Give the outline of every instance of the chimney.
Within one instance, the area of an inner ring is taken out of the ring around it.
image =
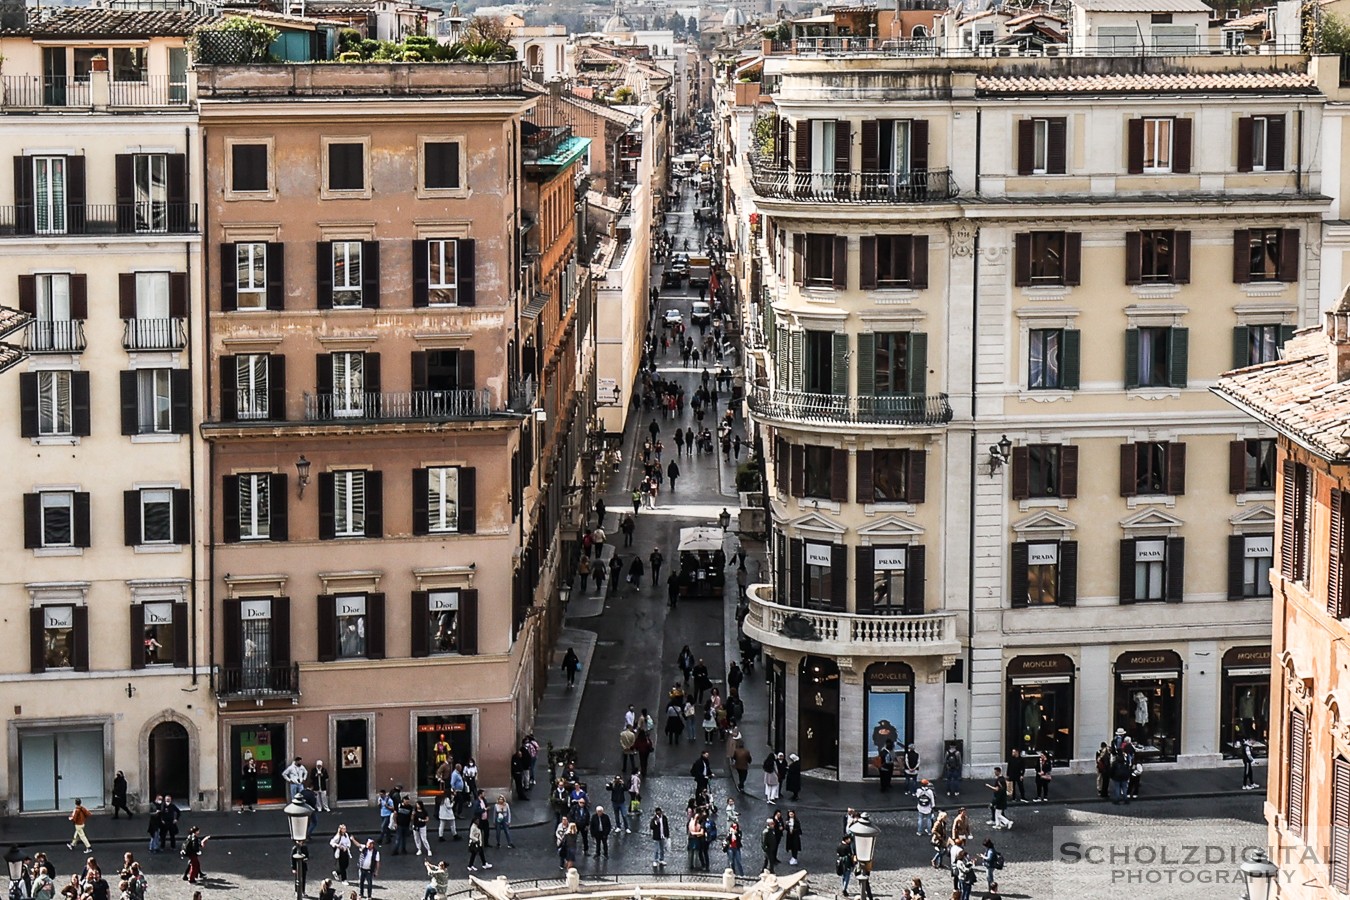
[[[1325,313],[1325,330],[1329,345],[1329,359],[1332,378],[1338,383],[1350,380],[1350,285],[1347,286],[1335,308]]]

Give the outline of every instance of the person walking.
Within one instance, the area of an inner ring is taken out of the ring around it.
[[[635,531],[635,520],[632,514],[626,514],[620,524],[620,529],[623,535],[623,547],[632,547],[634,529]]]
[[[669,462],[666,469],[666,474],[669,481],[671,493],[674,493],[676,489],[676,482],[680,475],[680,468],[673,457]],[[679,447],[680,452],[682,452],[682,447]]]
[[[853,871],[855,863],[855,858],[853,850],[853,841],[851,835],[844,833],[836,847],[836,874],[841,878],[841,894],[844,898],[849,896],[848,887]]]
[[[571,689],[574,687],[576,674],[580,671],[581,665],[580,661],[575,653],[573,648],[569,647],[566,652],[561,667],[567,682],[567,689]]]
[[[753,760],[750,752],[746,746],[743,739],[738,739],[733,755],[733,767],[736,773],[737,785],[737,792],[745,794],[745,784],[751,764]]]
[[[182,855],[189,862],[182,878],[192,884],[199,884],[203,879],[201,864],[201,855],[210,836],[202,836],[198,827],[194,825],[189,828],[189,832],[182,849]]]
[[[602,561],[603,553],[607,539],[607,534],[602,526],[598,525],[591,533],[592,539],[592,549],[594,558],[598,561]]]
[[[934,851],[930,864],[934,868],[943,868],[942,858],[947,853],[948,829],[948,814],[944,811],[938,811],[937,815],[929,835],[930,843]]]
[[[657,806],[649,823],[649,830],[653,846],[653,868],[659,867],[664,868],[666,861],[666,852],[667,844],[670,838],[670,829],[669,822],[661,808]]]
[[[919,788],[916,794],[916,806],[917,818],[915,835],[921,835],[930,834],[932,830],[935,804],[935,798],[934,793],[927,779],[921,779]]]
[[[795,810],[789,810],[783,828],[785,844],[788,852],[790,865],[797,865],[802,846],[802,840],[803,834],[800,821],[796,815]]]
[[[85,831],[85,826],[91,815],[88,809],[84,807],[80,798],[75,798],[73,811],[67,819],[73,824],[74,830],[72,839],[67,845],[68,849],[75,850],[75,843],[83,843],[86,854],[92,853],[92,848]]]
[[[467,869],[471,872],[477,871],[478,867],[474,864],[476,859],[480,860],[482,869],[492,869],[492,864],[487,861],[485,850],[485,836],[478,819],[474,818],[470,824],[468,843],[469,856]]]
[[[671,610],[677,607],[680,591],[680,576],[678,571],[673,568],[672,569],[666,580],[667,586],[668,606]]]
[[[241,813],[246,809],[250,812],[254,812],[258,797],[258,773],[256,760],[250,756],[244,763],[241,770],[240,789],[240,805],[236,811]]]
[[[453,794],[447,792],[442,797],[437,806],[438,818],[438,842],[444,842],[446,829],[449,828],[452,840],[460,840],[457,831],[457,819]]]
[[[119,818],[118,811],[126,811],[128,819],[134,818],[127,805],[128,786],[127,781],[122,770],[118,770],[114,778],[112,792],[112,803],[115,820]]]
[[[649,565],[651,570],[651,584],[655,586],[659,583],[661,569],[664,561],[664,558],[658,547],[654,547],[648,558]]]
[[[641,590],[645,567],[639,554],[635,553],[629,566],[628,581],[635,589]]]
[[[617,596],[619,592],[619,583],[622,575],[623,565],[621,557],[616,553],[612,555],[609,565],[609,595],[613,596]]]
[[[1005,812],[1007,806],[1008,790],[1008,783],[1001,767],[994,767],[994,783],[985,785],[993,792],[991,800],[991,818],[986,824],[990,825],[997,829],[1005,829],[1010,830],[1013,826],[1012,821],[1006,817]]]
[[[597,806],[590,822],[590,833],[595,845],[595,858],[609,858],[609,838],[614,829],[613,821],[603,806]]]
[[[970,900],[972,889],[977,880],[977,876],[974,862],[966,850],[962,849],[958,852],[953,869],[954,877],[954,883],[959,895],[959,900]]]
[[[901,746],[901,755],[903,762],[903,770],[905,777],[905,792],[912,794],[917,790],[918,785],[920,762],[920,755],[917,749],[917,744],[912,743],[907,747]]]
[[[1254,789],[1260,786],[1254,781],[1253,765],[1255,760],[1253,744],[1250,738],[1244,738],[1242,742],[1242,761],[1243,765],[1242,790],[1249,790]]]
[[[330,840],[330,846],[333,850],[335,868],[332,875],[340,882],[347,883],[349,866],[353,849],[353,841],[348,832],[345,824],[340,824],[337,831]]]
[[[406,847],[412,831],[412,819],[414,810],[410,796],[404,796],[394,812],[395,840],[392,855],[406,854]]]
[[[380,854],[374,839],[368,839],[358,855],[357,860],[358,876],[359,880],[358,889],[358,896],[364,900],[372,900],[374,879],[378,874],[380,866]]]
[[[1049,791],[1052,778],[1052,763],[1046,751],[1041,751],[1035,763],[1035,781],[1036,793],[1035,802],[1044,802],[1049,800]]]
[[[588,589],[591,572],[591,565],[589,556],[583,553],[579,560],[577,572],[580,582],[580,592],[584,593]]]
[[[419,800],[414,805],[411,823],[416,855],[430,858],[431,852],[427,834],[430,818],[423,801]]]
[[[599,563],[593,567],[592,574],[595,582],[596,596],[604,597],[606,593],[605,584],[607,573],[606,567],[603,563]]]
[[[696,759],[690,768],[690,775],[695,779],[696,795],[706,790],[712,775],[712,767],[709,752],[705,750]]]

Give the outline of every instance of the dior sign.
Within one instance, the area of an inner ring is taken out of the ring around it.
[[[364,595],[359,596],[337,598],[337,614],[339,617],[362,616],[366,614],[366,599]]]
[[[271,619],[271,600],[263,599],[242,601],[240,607],[240,617],[242,621],[263,620]]]
[[[148,626],[169,625],[173,623],[173,605],[169,603],[148,603],[143,606],[144,624]]]

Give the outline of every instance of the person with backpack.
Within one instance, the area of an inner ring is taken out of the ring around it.
[[[984,850],[981,856],[981,861],[986,870],[987,878],[987,886],[991,891],[997,883],[996,872],[1004,867],[1004,857],[996,848],[991,839],[986,838],[983,843]]]
[[[928,779],[922,779],[916,795],[916,810],[917,814],[916,829],[915,835],[926,835],[931,833],[933,826],[933,819],[935,804],[935,796]]]
[[[567,681],[567,689],[574,688],[576,675],[581,670],[581,664],[573,648],[569,647],[566,652],[561,667]]]
[[[970,900],[973,887],[977,880],[977,876],[975,864],[966,850],[961,849],[958,853],[952,869],[953,875],[953,888],[958,892],[959,900]]]
[[[202,883],[203,877],[201,866],[201,855],[210,836],[201,836],[198,826],[192,826],[181,850],[181,856],[189,862],[182,879],[194,884]]]
[[[943,764],[943,772],[946,795],[950,797],[959,796],[963,769],[963,762],[960,750],[953,746],[949,746],[946,752]]]

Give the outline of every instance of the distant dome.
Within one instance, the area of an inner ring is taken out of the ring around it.
[[[730,30],[746,26],[748,22],[746,17],[739,8],[731,7],[727,11],[723,19],[722,24],[724,29]]]
[[[617,11],[605,22],[603,31],[607,34],[622,34],[630,32],[634,29],[631,24],[621,12]]]

